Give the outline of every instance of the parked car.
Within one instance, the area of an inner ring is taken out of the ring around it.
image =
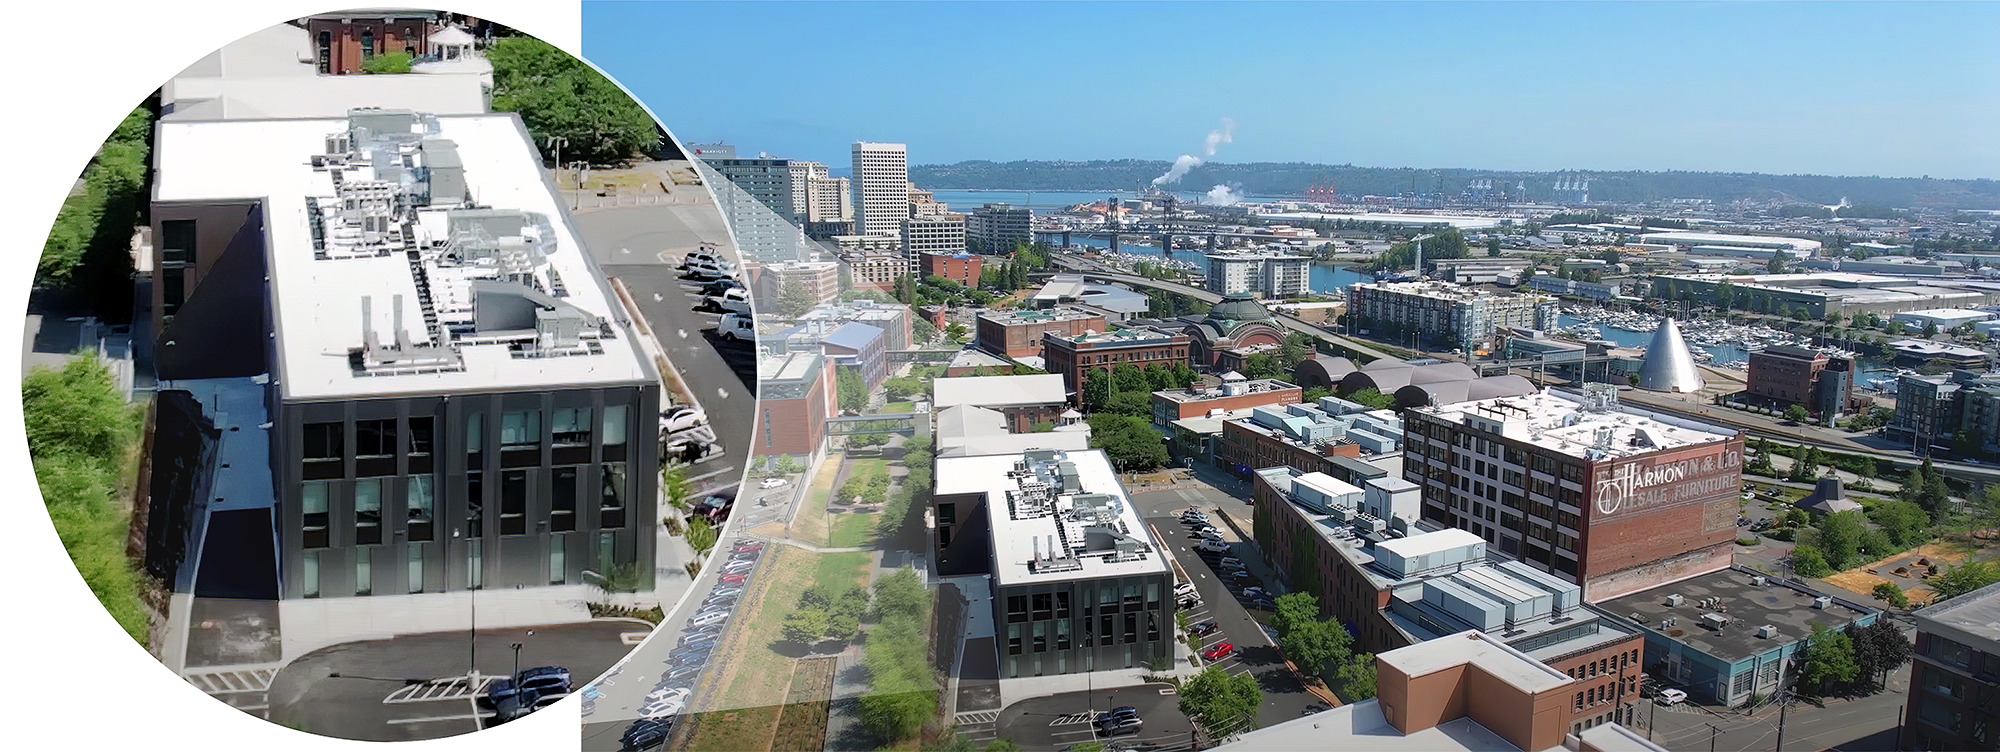
[[[697,615],[689,619],[688,624],[696,626],[711,624],[720,624],[728,620],[732,612],[728,611],[709,611]]]
[[[714,263],[723,261],[722,257],[707,248],[685,253],[682,261],[677,268],[685,269],[697,263]]]
[[[698,310],[735,313],[747,315],[751,312],[749,294],[741,288],[731,288],[719,294],[709,295],[704,298]]]
[[[719,577],[719,581],[726,584],[734,585],[741,584],[746,581],[748,574],[740,571],[735,573],[725,573]]]
[[[687,688],[680,688],[663,693],[656,697],[649,695],[647,700],[639,709],[640,718],[660,718],[675,715],[683,710],[690,692]]]
[[[691,429],[706,424],[707,420],[705,413],[701,408],[688,405],[676,405],[660,412],[660,430],[663,436]]]
[[[1681,703],[1687,699],[1687,693],[1679,689],[1661,689],[1655,699],[1658,704],[1671,706]]]
[[[669,717],[658,719],[639,719],[628,727],[621,737],[621,752],[636,752],[662,745],[673,728],[673,719]]]
[[[1190,633],[1198,637],[1206,636],[1219,630],[1219,625],[1212,621],[1205,621],[1190,626]]]
[[[523,670],[514,679],[516,686],[524,689],[528,689],[544,695],[562,695],[572,691],[572,674],[567,668],[559,666],[542,666]]]
[[[1217,661],[1234,653],[1235,647],[1232,643],[1222,642],[1210,647],[1201,653],[1204,660],[1213,661]]]
[[[687,265],[682,275],[683,278],[705,282],[727,278],[733,278],[737,272],[734,265],[725,261],[696,261]]]
[[[754,559],[733,559],[723,564],[723,571],[727,573],[746,573],[754,569],[757,563]]]
[[[673,668],[663,674],[662,683],[690,681],[704,670],[705,666],[698,665],[681,666]]]
[[[730,586],[719,586],[711,590],[710,597],[719,596],[739,596],[744,592],[743,588]]]
[[[1250,599],[1246,605],[1252,607],[1265,610],[1275,610],[1275,603],[1271,598],[1261,596]]]
[[[1123,718],[1105,718],[1098,723],[1099,732],[1105,736],[1117,736],[1137,733],[1143,725],[1143,720],[1135,716]]]
[[[1261,598],[1268,598],[1269,594],[1263,588],[1256,586],[1244,587],[1241,594],[1246,598],[1254,599]]]
[[[763,479],[758,486],[762,489],[772,489],[784,486],[788,481],[783,478],[772,477]]]
[[[696,627],[688,627],[683,630],[683,635],[719,635],[723,630],[723,624],[710,624]]]
[[[1229,550],[1229,545],[1219,540],[1211,539],[1205,539],[1196,545],[1197,551],[1205,553],[1220,553]]]
[[[1108,718],[1115,718],[1138,717],[1138,711],[1136,707],[1127,705],[1113,708],[1099,717],[1099,723]]]
[[[743,289],[743,284],[734,278],[723,278],[704,283],[698,288],[697,292],[704,296],[720,295],[731,289]]]
[[[722,316],[717,325],[717,336],[729,342],[748,341],[754,341],[756,337],[753,318],[749,316],[732,313],[727,313]]]
[[[485,721],[487,726],[499,725],[516,719],[529,713],[535,708],[539,694],[533,690],[519,688],[511,679],[500,679],[491,684],[483,698],[485,707],[491,708],[494,714]]]
[[[720,638],[718,633],[692,633],[683,635],[680,641],[680,646],[693,648],[698,647],[710,647]]]
[[[1218,566],[1225,568],[1243,568],[1243,561],[1234,557],[1222,557],[1218,562]]]
[[[734,546],[733,550],[737,552],[743,552],[760,551],[765,547],[763,543],[755,541],[740,541]]]
[[[1184,582],[1177,585],[1174,591],[1176,595],[1198,592],[1196,586],[1190,582]]]

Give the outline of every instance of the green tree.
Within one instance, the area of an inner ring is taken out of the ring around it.
[[[797,276],[786,276],[776,303],[777,312],[786,319],[796,319],[812,309],[818,303]]]
[[[1804,423],[1810,419],[1810,415],[1804,406],[1797,404],[1791,404],[1784,410],[1784,415],[1787,420],[1798,423]]]
[[[1394,397],[1383,393],[1373,387],[1369,387],[1350,394],[1343,398],[1348,401],[1363,405],[1373,409],[1386,409],[1394,407],[1395,403]]]
[[[1858,676],[1869,681],[1871,685],[1878,687],[1888,672],[1898,668],[1911,659],[1913,650],[1910,642],[1889,618],[1880,618],[1864,628],[1850,624],[1843,630],[1854,649]]]
[[[1150,422],[1145,418],[1103,413],[1091,416],[1088,420],[1091,430],[1090,443],[1093,448],[1104,449],[1115,467],[1122,472],[1145,472],[1165,466],[1170,460],[1161,436],[1152,429]]]
[[[828,630],[828,614],[822,609],[801,607],[794,609],[784,618],[782,632],[786,639],[796,643],[808,644],[817,642],[823,638]]]
[[[1896,608],[1908,608],[1909,604],[1908,599],[1902,588],[1892,582],[1885,581],[1874,586],[1871,592],[1876,599],[1881,600]]]
[[[1233,731],[1255,723],[1255,713],[1262,696],[1257,679],[1249,673],[1234,673],[1211,666],[1182,681],[1177,693],[1178,707],[1183,714],[1208,729]]]
[[[928,386],[924,379],[913,376],[901,376],[885,380],[883,387],[886,398],[891,401],[901,401],[927,393]]]
[[[1488,257],[1496,258],[1502,256],[1502,245],[1499,236],[1488,237],[1486,245],[1486,251]]]
[[[540,40],[529,37],[507,37],[493,44],[485,53],[493,69],[492,110],[518,113],[545,158],[555,159],[556,143],[561,142],[561,160],[616,165],[656,147],[661,131],[642,107],[611,81],[584,62]]]
[[[1905,548],[1916,546],[1930,539],[1930,517],[1922,507],[1909,502],[1892,500],[1879,503],[1871,510],[1871,518],[1895,545]]]
[[[1320,609],[1316,597],[1309,592],[1297,591],[1275,598],[1271,624],[1273,629],[1281,639],[1290,633],[1292,629],[1300,625],[1316,622],[1320,619]]]
[[[863,380],[856,369],[844,367],[837,367],[836,378],[836,388],[840,409],[859,413],[867,407],[869,400],[869,393]]]
[[[1864,515],[1859,511],[1850,510],[1824,515],[1819,519],[1816,530],[1809,543],[1817,547],[1826,558],[1828,564],[1835,570],[1843,570],[1859,563],[1858,556],[1867,527]]]
[[[1834,690],[1854,680],[1859,675],[1859,667],[1855,658],[1854,647],[1846,634],[1828,629],[1823,625],[1815,625],[1802,653],[1800,680],[1801,688],[1821,694]]]
[[[1808,544],[1802,544],[1795,546],[1791,555],[1793,571],[1800,576],[1810,578],[1818,578],[1830,575],[1834,571],[1829,565],[1825,557],[1818,548]]]
[[[1948,567],[1930,581],[1930,587],[1936,593],[1933,603],[1951,599],[1993,584],[2000,581],[2000,568],[1996,568],[1993,562],[1979,561],[1972,561]]]
[[[1921,336],[1926,339],[1934,338],[1938,333],[1939,329],[1938,324],[1934,321],[1927,321],[1922,329]]]
[[[985,752],[1022,752],[1022,748],[1017,744],[1007,739],[1001,738],[997,738],[993,740],[984,748]]]
[[[661,490],[671,508],[685,512],[691,508],[690,501],[694,493],[694,486],[687,478],[684,466],[676,466],[662,471]]]
[[[1296,625],[1280,639],[1280,648],[1302,671],[1311,676],[1318,676],[1331,664],[1345,661],[1350,655],[1350,636],[1339,623],[1315,620]]]
[[[411,72],[413,59],[408,53],[400,52],[390,52],[375,55],[364,59],[361,66],[363,72],[370,74],[403,74]]]
[[[1080,399],[1085,409],[1094,412],[1103,408],[1110,399],[1114,392],[1110,374],[1100,370],[1091,370],[1085,374]]]
[[[1354,655],[1339,667],[1334,677],[1339,687],[1337,692],[1341,698],[1351,703],[1375,697],[1377,672],[1375,657],[1373,653],[1362,653]]]
[[[1786,266],[1783,254],[1774,253],[1772,258],[1767,262],[1766,269],[1766,274],[1782,274],[1786,272]]]

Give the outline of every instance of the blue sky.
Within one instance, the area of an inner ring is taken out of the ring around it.
[[[980,159],[1170,159],[1201,150],[1203,137],[1226,117],[1236,122],[1233,142],[1219,146],[1214,162],[1292,161],[1387,166],[1502,169],[1677,170],[2000,178],[2000,7],[2000,3],[1696,2],[1451,3],[1072,2],[590,2],[584,2],[584,53],[642,98],[682,141],[728,141],[743,151],[845,165],[853,140],[906,142],[914,164]]]

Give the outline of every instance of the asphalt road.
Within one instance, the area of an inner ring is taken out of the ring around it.
[[[755,377],[754,344],[723,342],[713,335],[718,316],[692,310],[702,299],[679,279],[678,265],[686,253],[697,249],[703,240],[717,244],[725,258],[736,259],[724,221],[712,204],[617,207],[587,210],[574,215],[575,223],[605,273],[625,284],[654,336],[692,395],[699,400],[727,456],[723,462],[704,463],[701,472],[745,468],[755,414]]]
[[[269,719],[284,726],[325,736],[370,741],[400,741],[441,737],[477,731],[480,721],[466,677],[476,652],[478,673],[487,677],[509,677],[514,670],[513,643],[521,643],[520,667],[559,665],[569,668],[577,686],[611,667],[630,650],[628,635],[644,635],[650,626],[635,621],[601,620],[586,623],[478,631],[475,646],[466,632],[432,633],[338,645],[310,653],[287,665],[274,677],[269,692]]]
[[[1000,735],[1027,750],[1058,750],[1093,741],[1134,749],[1165,750],[1191,750],[1192,723],[1178,710],[1176,697],[1168,684],[1147,684],[1100,691],[1073,692],[1033,698],[1016,703],[1002,710],[998,720]],[[1135,707],[1144,723],[1138,733],[1111,737],[1102,736],[1094,722],[1097,715],[1122,705]]]
[[[1139,514],[1149,524],[1196,587],[1203,603],[1187,610],[1190,625],[1213,620],[1221,629],[1197,641],[1203,651],[1222,641],[1236,646],[1235,653],[1213,664],[1224,670],[1255,675],[1264,694],[1256,722],[1261,727],[1292,720],[1323,706],[1321,698],[1307,691],[1295,674],[1285,665],[1283,656],[1261,622],[1254,618],[1241,594],[1247,586],[1272,587],[1258,579],[1234,582],[1226,581],[1216,563],[1225,554],[1250,563],[1260,559],[1253,542],[1235,540],[1232,530],[1215,519],[1215,507],[1242,502],[1215,488],[1203,485],[1175,490],[1140,493],[1130,497]],[[1200,540],[1175,515],[1191,506],[1201,508],[1231,544],[1230,553],[1201,555],[1193,547]]]

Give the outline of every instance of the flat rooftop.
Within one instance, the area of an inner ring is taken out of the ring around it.
[[[1102,332],[1087,332],[1076,335],[1067,335],[1057,332],[1049,332],[1044,335],[1045,339],[1062,341],[1077,346],[1100,346],[1162,342],[1185,337],[1182,333],[1158,330],[1147,327],[1133,327]]]
[[[816,372],[823,355],[819,353],[804,351],[766,357],[759,362],[759,378],[760,382],[781,381],[795,381],[803,379]]]
[[[157,128],[155,203],[262,202],[277,350],[277,378],[284,399],[305,401],[446,392],[514,390],[656,381],[600,271],[582,246],[565,208],[543,173],[540,159],[517,115],[436,115],[437,137],[454,143],[468,192],[485,208],[538,215],[537,252],[525,252],[518,272],[549,306],[581,313],[584,341],[567,352],[523,353],[522,338],[473,332],[475,287],[494,278],[493,267],[446,261],[444,249],[452,241],[447,209],[417,209],[412,230],[422,261],[413,263],[396,241],[328,255],[315,238],[315,218],[337,210],[335,172],[351,185],[383,177],[365,156],[343,169],[315,169],[312,159],[327,152],[329,136],[349,132],[349,118],[161,122]],[[400,327],[421,345],[434,344],[426,329],[425,296],[434,301],[434,315],[453,365],[433,368],[356,368],[352,351],[365,345],[369,329],[380,342],[395,342]],[[343,239],[331,235],[323,244],[333,251]]]
[[[1102,314],[1069,307],[1057,307],[1049,309],[1004,311],[990,311],[979,313],[978,318],[1004,325],[1015,325],[1047,323],[1095,318],[1101,318]]]
[[[1022,375],[937,378],[932,381],[932,401],[936,410],[959,405],[991,407],[1030,405],[1050,405],[1066,402],[1068,393],[1061,374],[1032,374]]]
[[[1498,292],[1487,287],[1466,286],[1435,280],[1421,280],[1423,281],[1358,283],[1351,287],[1385,291],[1390,293],[1463,302],[1482,301],[1515,301],[1552,302],[1556,299],[1547,295]]]
[[[1252,394],[1259,394],[1287,390],[1300,390],[1298,386],[1276,379],[1261,379],[1252,381],[1230,382],[1221,386],[1192,391],[1185,389],[1155,391],[1154,395],[1175,403],[1198,402]]]
[[[1528,395],[1412,409],[1463,425],[1473,422],[1502,426],[1502,435],[1575,457],[1597,460],[1630,457],[1659,451],[1727,441],[1737,435],[1733,430],[1623,405],[1614,405],[1604,412],[1587,408],[1583,398],[1559,391],[1547,390]],[[1609,429],[1608,441],[1600,441],[1600,429]]]
[[[1104,451],[1048,451],[1021,454],[938,458],[935,486],[936,495],[984,494],[992,539],[995,583],[1002,586],[1039,582],[1102,578],[1169,571],[1166,554],[1127,497]]]
[[[2000,584],[1996,584],[1916,611],[1917,617],[1947,625],[1990,640],[2000,641]]]
[[[1814,599],[1822,595],[1769,577],[1763,586],[1752,584],[1757,573],[1733,567],[1651,588],[1597,604],[1603,610],[1631,619],[1652,631],[1722,660],[1734,663],[1807,637],[1816,624],[1835,630],[1874,611],[1834,598],[1825,609],[1814,608]],[[1717,613],[1730,619],[1720,630],[1703,625],[1702,614]],[[1776,628],[1776,635],[1767,639],[1756,636],[1758,628],[1767,625]],[[1668,606],[1668,597],[1681,595],[1681,606]],[[1672,617],[1676,625],[1662,628],[1662,621]],[[1719,598],[1709,606],[1698,605],[1709,598]]]
[[[1372,752],[1516,752],[1519,748],[1467,717],[1461,717],[1406,736],[1387,721],[1376,699],[1371,699],[1246,732],[1230,742],[1211,748],[1220,752],[1267,752],[1273,750],[1368,750]],[[1550,750],[1533,752],[1564,752],[1564,747],[1558,746]]]
[[[1382,664],[1392,667],[1413,678],[1468,664],[1523,692],[1538,693],[1549,691],[1574,681],[1570,677],[1482,632],[1467,631],[1380,653],[1377,657]]]

